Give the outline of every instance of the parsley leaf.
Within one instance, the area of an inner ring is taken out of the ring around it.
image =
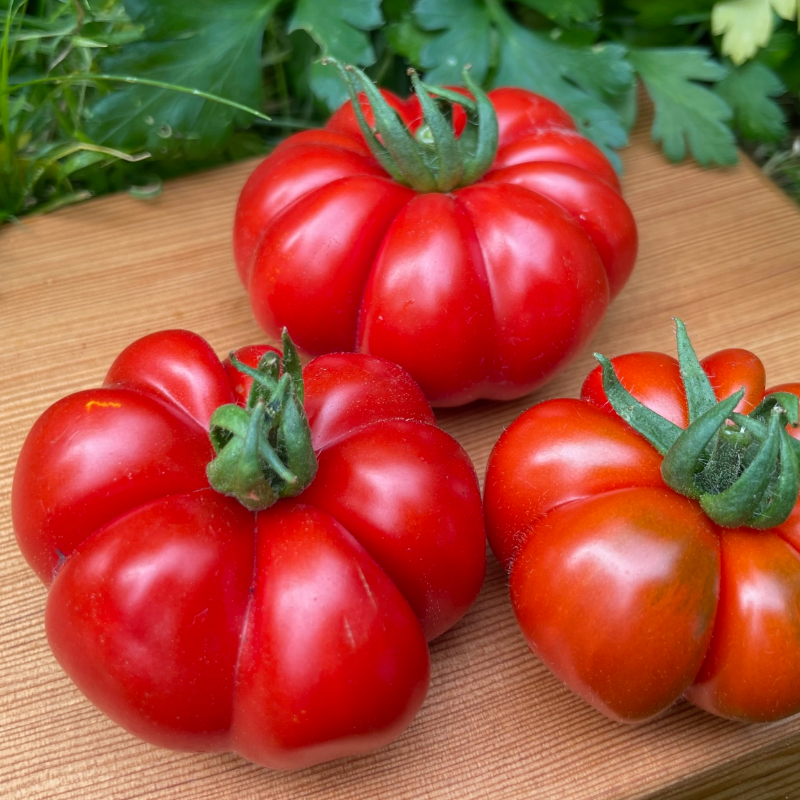
[[[572,22],[583,23],[594,19],[600,15],[601,10],[599,0],[520,0],[526,5],[538,11],[559,25],[566,26]]]
[[[627,133],[618,113],[605,101],[624,92],[630,87],[633,79],[631,65],[625,60],[626,48],[618,44],[606,44],[580,48],[566,46],[539,35],[509,21],[503,26],[498,68],[493,83],[498,86],[509,85],[520,86],[541,94],[563,105],[575,120],[581,131],[619,165],[614,149],[627,144]]]
[[[411,63],[419,65],[422,61],[422,51],[432,38],[427,32],[423,31],[413,23],[410,15],[397,21],[391,22],[386,26],[385,31],[387,42],[394,51],[405,58]]]
[[[639,49],[630,51],[630,58],[646,87],[655,105],[655,117],[652,129],[653,139],[662,142],[665,154],[671,161],[680,161],[685,157],[687,145],[693,156],[703,165],[736,163],[737,154],[733,135],[727,123],[732,115],[730,107],[720,96],[695,81],[717,82],[726,76],[726,68],[709,58],[709,52],[703,48],[671,48],[667,49]]]
[[[190,0],[125,0],[125,9],[133,22],[143,27],[148,40],[124,45],[116,56],[105,59],[102,65],[106,73],[151,79],[199,89],[254,107],[259,107],[262,94],[260,60],[263,29],[278,0]],[[234,124],[248,124],[251,118],[242,112],[190,95],[177,93],[170,89],[134,85],[109,93],[94,104],[88,130],[91,137],[110,146],[131,150],[145,148],[157,154],[181,149],[198,158],[216,148],[231,134]]]
[[[298,0],[294,13],[289,23],[288,32],[304,29],[319,46],[323,55],[330,55],[345,63],[368,67],[375,62],[375,52],[366,32],[380,27],[384,22],[381,10],[381,0]],[[338,108],[347,98],[346,88],[334,69],[314,62],[309,69],[310,85],[313,93],[325,102],[330,109]]]
[[[426,81],[433,84],[461,84],[461,71],[467,64],[471,65],[472,76],[479,84],[484,81],[488,72],[491,53],[491,21],[486,6],[476,0],[419,0],[414,9],[414,16],[418,26],[427,31],[443,31],[423,48],[420,55],[420,66],[426,70]]]
[[[497,63],[492,86],[519,86],[541,94],[561,104],[572,114],[581,130],[599,146],[619,165],[614,149],[626,145],[627,134],[617,111],[607,102],[625,93],[633,82],[632,66],[625,60],[626,48],[618,44],[605,44],[586,47],[572,47],[523,28],[506,13],[497,2],[486,5],[475,0],[419,0],[414,9],[415,20],[427,31],[443,31],[424,48],[421,54],[423,68],[427,69],[426,81],[443,83],[458,82],[463,65],[471,63],[475,80],[483,81],[489,72],[493,37],[497,39]]]
[[[715,4],[712,13],[712,30],[714,34],[722,34],[721,49],[722,53],[729,56],[734,63],[738,65],[753,57],[758,50],[769,42],[773,29],[773,10],[785,19],[793,19],[796,12],[796,0],[727,0]]]
[[[745,138],[757,141],[780,141],[787,133],[785,116],[780,106],[770,98],[782,95],[785,89],[778,75],[764,64],[754,61],[731,70],[729,74],[715,86],[715,91],[731,106],[735,126]]]

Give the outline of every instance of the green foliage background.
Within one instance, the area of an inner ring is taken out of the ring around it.
[[[704,165],[726,165],[737,160],[736,139],[753,142],[775,161],[797,115],[800,69],[795,0],[374,0],[0,0],[0,220],[45,210],[108,191],[124,189],[143,196],[156,193],[165,178],[269,150],[282,135],[320,123],[346,96],[335,70],[319,63],[325,53],[366,68],[375,80],[403,94],[408,93],[407,67],[417,67],[429,82],[458,83],[465,64],[484,86],[519,85],[550,97],[568,108],[583,131],[615,160],[636,117],[637,83],[641,80],[656,105],[652,134],[672,161],[691,156]]]

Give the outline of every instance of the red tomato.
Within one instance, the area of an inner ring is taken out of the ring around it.
[[[605,396],[599,367],[585,380],[581,400],[558,399],[544,402],[526,411],[504,432],[488,459],[485,506],[489,544],[510,573],[511,600],[518,622],[531,650],[568,686],[609,717],[630,722],[655,716],[682,697],[715,714],[743,721],[772,721],[800,712],[800,506],[772,529],[733,528],[714,523],[696,500],[670,489],[661,473],[662,455],[614,412]],[[688,425],[687,402],[676,359],[657,353],[635,353],[612,359],[619,381],[639,401],[683,429]],[[764,366],[752,352],[731,349],[710,355],[701,364],[719,401],[745,389],[738,410],[747,415],[765,395],[777,390],[800,396],[800,384],[788,384],[765,392]]]
[[[114,362],[102,388],[79,392],[56,403],[36,422],[20,454],[12,491],[13,521],[22,553],[50,589],[46,610],[46,632],[56,658],[88,698],[118,723],[145,740],[170,748],[234,751],[272,768],[296,768],[384,746],[405,729],[424,700],[430,678],[427,642],[460,620],[480,589],[485,569],[485,543],[478,485],[471,462],[457,443],[437,427],[423,394],[403,370],[387,361],[359,354],[322,356],[304,368],[305,404],[319,466],[315,480],[300,494],[256,513],[210,487],[205,468],[215,455],[207,429],[217,407],[246,400],[253,379],[218,358],[202,338],[181,330],[153,334],[130,345]],[[242,363],[255,366],[269,347],[248,347],[237,352]]]
[[[621,195],[618,178],[604,154],[577,132],[570,116],[553,102],[523,89],[501,88],[488,93],[496,114],[499,136],[494,160],[476,181],[445,191],[417,191],[393,179],[367,147],[350,101],[333,115],[324,129],[292,135],[255,169],[241,192],[234,225],[234,253],[258,323],[273,336],[287,325],[301,348],[313,354],[344,350],[375,354],[400,364],[411,374],[434,405],[453,406],[479,398],[508,399],[530,392],[547,380],[590,339],[611,300],[629,278],[637,253],[637,233],[632,215]],[[417,95],[405,101],[386,91],[382,94],[413,133],[423,121]],[[467,117],[457,105],[453,117],[459,134]],[[361,105],[369,122],[374,117],[366,100]]]

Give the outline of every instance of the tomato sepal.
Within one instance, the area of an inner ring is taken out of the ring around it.
[[[594,358],[600,363],[602,371],[602,386],[608,400],[617,415],[647,440],[661,455],[665,455],[681,434],[681,428],[650,409],[634,397],[621,383],[610,359],[599,353],[594,353]]]
[[[698,501],[709,518],[722,527],[766,529],[781,525],[789,516],[800,492],[800,451],[785,425],[796,427],[800,418],[800,403],[795,395],[784,391],[768,395],[746,416],[734,411],[746,393],[744,388],[718,402],[710,382],[694,352],[683,323],[676,319],[676,335],[680,372],[689,412],[689,426],[683,429],[648,408],[623,387],[610,360],[599,354],[594,355],[601,365],[603,390],[614,411],[664,456],[661,473],[665,483],[677,492]]]
[[[335,66],[346,85],[356,119],[365,141],[377,160],[394,180],[409,186],[418,192],[445,192],[474,183],[488,171],[495,159],[499,142],[499,124],[492,102],[465,69],[462,74],[464,82],[472,97],[444,88],[423,83],[413,69],[408,72],[422,111],[423,120],[414,135],[374,84],[362,70],[329,57],[325,60]],[[449,106],[447,112],[450,116],[454,107],[460,106],[467,118],[461,137],[455,137],[452,123],[438,106],[437,99]],[[359,88],[364,92],[375,120],[374,128],[367,121],[358,98]]]
[[[686,496],[697,499],[704,495],[701,476],[708,474],[712,477],[707,482],[713,491],[714,483],[724,481],[725,465],[731,462],[730,458],[713,458],[723,447],[714,448],[711,456],[704,461],[704,456],[715,443],[715,438],[721,431],[730,415],[743,396],[745,391],[741,390],[734,395],[716,404],[696,418],[678,437],[664,455],[661,470],[662,476],[667,484],[676,491]]]
[[[312,444],[310,427],[302,402],[304,394],[301,363],[295,348],[285,328],[283,334],[283,357],[273,350],[266,351],[255,369],[240,362],[232,352],[229,359],[234,367],[254,379],[245,409],[235,403],[220,406],[211,417],[209,435],[217,457],[208,464],[207,476],[212,487],[221,493],[234,497],[248,509],[258,511],[269,507],[282,498],[297,496],[310,484],[317,472],[317,459]]]

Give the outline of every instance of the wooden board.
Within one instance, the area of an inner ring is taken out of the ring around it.
[[[568,692],[527,650],[508,606],[505,574],[491,557],[484,591],[466,618],[433,645],[433,686],[419,716],[401,740],[377,753],[290,774],[272,773],[229,754],[179,754],[143,744],[107,720],[84,699],[51,657],[42,628],[45,592],[16,549],[7,508],[15,457],[34,418],[63,394],[98,384],[114,356],[133,339],[159,328],[186,327],[203,334],[219,352],[262,339],[232,265],[229,228],[237,195],[252,162],[173,182],[159,199],[145,203],[122,194],[0,230],[0,374],[3,388],[0,422],[0,796],[27,800],[137,798],[309,798],[535,798],[752,797],[800,796],[800,768],[794,766],[800,740],[800,718],[760,727],[725,722],[682,703],[656,721],[632,728],[610,722]],[[749,162],[727,171],[703,171],[693,165],[669,166],[640,129],[625,155],[625,191],[641,227],[641,255],[635,274],[609,313],[592,347],[610,355],[636,349],[674,350],[671,316],[683,317],[701,355],[724,346],[745,346],[761,354],[771,383],[800,379],[797,343],[800,309],[796,288],[800,267],[800,214]],[[534,401],[557,395],[574,396],[592,363],[588,350],[547,387],[532,397],[505,404],[484,402],[438,414],[442,426],[462,442],[482,476],[489,451],[504,426]]]

